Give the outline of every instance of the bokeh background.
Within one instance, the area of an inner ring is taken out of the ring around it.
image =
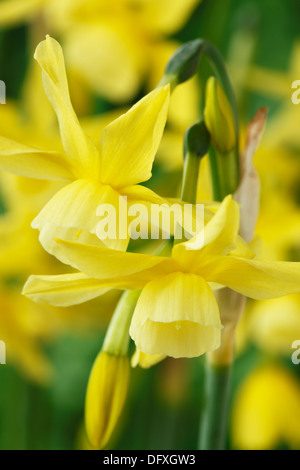
[[[243,136],[247,124],[259,107],[268,106],[268,122],[255,162],[261,181],[261,209],[256,232],[263,254],[270,259],[300,261],[300,106],[292,103],[292,82],[300,79],[300,3],[296,0],[277,2],[270,0],[86,0],[1,0],[0,5],[0,79],[6,83],[6,104],[0,104],[0,135],[37,146],[58,140],[57,122],[42,90],[39,66],[32,61],[35,47],[48,33],[60,41],[64,50],[73,106],[90,136],[97,137],[104,126],[159,83],[166,61],[181,43],[200,37],[210,40],[220,49],[226,61],[238,102]],[[88,449],[83,430],[84,397],[89,372],[102,343],[108,322],[120,294],[116,292],[74,308],[58,308],[36,304],[21,296],[22,285],[30,274],[62,273],[65,268],[40,248],[37,232],[30,227],[30,222],[57,188],[54,184],[27,180],[0,172],[0,339],[6,343],[7,365],[0,365],[0,449]],[[249,301],[237,335],[236,359],[233,371],[230,416],[227,443],[227,449],[300,449],[300,366],[292,362],[292,343],[300,338],[300,294],[275,300],[255,302]],[[197,445],[203,382],[203,357],[190,360],[166,360],[149,370],[133,369],[128,400],[118,427],[109,445],[109,449],[195,449]],[[154,165],[153,178],[146,184],[162,195],[176,197],[180,188],[182,165],[182,141],[185,129],[199,118],[205,81],[211,72],[204,59],[197,77],[179,88],[174,95],[165,134]],[[198,198],[208,200],[212,197],[207,163],[204,159],[201,170]]]

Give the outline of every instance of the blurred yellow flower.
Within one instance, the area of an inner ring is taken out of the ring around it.
[[[0,15],[1,18],[0,23],[1,26],[11,26],[19,23],[25,21],[30,21],[46,4],[50,0],[4,0],[1,2]]]
[[[232,416],[232,437],[234,447],[245,450],[270,450],[275,448],[281,444],[285,444],[294,449],[300,447],[300,384],[296,377],[291,373],[279,366],[262,366],[248,376],[237,392],[233,405]]]
[[[2,278],[0,290],[0,306],[1,340],[4,341],[6,348],[6,362],[17,366],[21,372],[34,381],[40,383],[44,383],[49,382],[53,376],[53,367],[43,351],[42,344],[50,338],[55,330],[55,323],[48,320],[46,312],[41,312],[39,306],[26,301],[20,294],[20,290],[13,286],[3,284]]]
[[[116,0],[112,1],[104,0],[6,0],[0,3],[0,26],[6,26],[36,17],[38,22],[39,14],[45,25],[45,33],[49,32],[54,35],[58,35],[63,43],[68,67],[80,74],[93,90],[117,102],[126,102],[133,97],[144,82],[148,80],[148,89],[153,88],[153,78],[156,74],[157,67],[165,66],[165,51],[169,51],[174,45],[174,41],[167,40],[167,36],[173,34],[183,26],[200,0]],[[163,56],[163,63],[159,62]]]
[[[255,232],[257,236],[261,239],[261,250],[264,256],[274,260],[285,258],[293,259],[291,257],[292,250],[299,246],[300,234],[300,208],[292,199],[281,193],[278,188],[277,194],[275,190],[267,196],[263,197],[261,205],[261,210],[259,215]],[[280,225],[278,222],[280,219]]]
[[[247,304],[246,311],[237,329],[237,339],[238,349],[243,348],[246,344],[253,343],[268,354],[282,355],[287,356],[291,356],[291,346],[294,340],[300,338],[300,297],[298,293],[291,296],[286,296],[278,299],[266,300]]]
[[[300,53],[300,43],[298,39],[295,42],[290,56],[289,65],[287,72],[274,69],[268,69],[255,65],[251,66],[248,74],[243,77],[247,80],[243,85],[250,90],[260,93],[266,96],[271,96],[280,99],[284,98],[290,100],[292,88],[291,87],[292,83],[299,77],[300,69],[299,65]],[[233,76],[235,73],[234,67],[232,70]]]

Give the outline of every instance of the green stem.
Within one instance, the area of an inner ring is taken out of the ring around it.
[[[173,244],[173,237],[169,237],[171,238],[164,241],[166,242],[164,242],[154,251],[153,256],[170,257],[171,255]]]
[[[213,146],[211,146],[209,150],[209,158],[211,174],[212,181],[213,195],[215,201],[222,201],[223,197],[222,198],[223,193],[221,185],[219,170],[219,169],[216,152]]]
[[[200,450],[224,450],[226,443],[226,435],[228,418],[229,396],[230,389],[231,365],[217,366],[207,362],[206,365],[204,391],[204,400],[201,420],[199,446]]]
[[[132,316],[141,291],[139,290],[132,291],[125,291],[119,301],[109,325],[104,341],[102,349],[110,354],[123,356],[127,355],[130,340],[129,331]]]
[[[181,194],[181,201],[190,203],[195,205],[197,198],[197,186],[198,178],[200,163],[201,159],[197,155],[190,152],[187,152],[185,156],[184,165],[182,185]]]
[[[197,188],[198,178],[200,163],[201,159],[195,154],[187,151],[185,154],[181,193],[180,201],[192,204],[196,204],[197,196]],[[182,242],[186,240],[185,236],[183,235],[182,239],[178,238],[174,238],[174,245]]]

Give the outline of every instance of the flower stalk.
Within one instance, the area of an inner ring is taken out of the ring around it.
[[[192,126],[186,131],[184,141],[184,164],[182,184],[181,195],[181,201],[187,202],[192,204],[196,204],[198,176],[201,159],[205,156],[208,151],[210,144],[210,136],[206,128],[205,124],[201,121]]]
[[[201,420],[199,446],[200,450],[224,450],[225,446],[228,415],[228,407],[230,387],[231,371],[231,364],[227,365],[216,365],[206,360],[205,371],[205,376],[204,399]]]
[[[224,325],[221,335],[221,344],[219,348],[211,352],[206,355],[206,360],[203,407],[201,411],[201,416],[199,442],[199,448],[202,450],[224,450],[226,445],[226,434],[228,418],[228,412],[230,397],[230,386],[232,370],[234,359],[235,335],[235,330],[239,319],[244,309],[246,298],[230,289],[226,288],[217,292],[216,296],[219,306],[222,324]]]
[[[136,303],[140,294],[140,290],[135,290],[133,291],[128,291],[124,292],[117,306],[108,328],[104,341],[102,350],[112,355],[121,356],[126,356],[128,353],[128,349],[130,340],[129,333],[128,334],[131,320]]]

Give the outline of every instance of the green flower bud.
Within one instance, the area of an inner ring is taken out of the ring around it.
[[[201,53],[203,52],[204,46],[204,41],[200,39],[197,39],[186,43],[179,48],[174,54],[169,61],[166,67],[164,76],[160,84],[170,83],[173,87],[188,80],[189,79],[194,76],[197,70]]]
[[[211,142],[210,135],[203,121],[199,121],[188,129],[185,134],[184,141],[184,157],[187,153],[191,153],[195,155],[200,159],[204,157],[208,152]]]

